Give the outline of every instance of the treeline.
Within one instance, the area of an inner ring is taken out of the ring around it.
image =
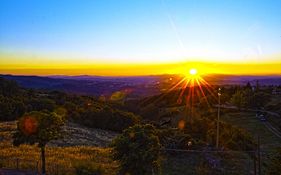
[[[13,81],[10,81],[0,77],[0,120],[5,121],[10,120],[14,120],[19,117],[25,113],[27,107],[25,104],[28,98],[27,93],[17,85],[17,83]]]
[[[195,94],[192,106],[188,104],[187,97],[190,96],[188,87],[181,96],[180,95],[181,90],[176,90],[151,97],[148,97],[140,101],[135,103],[136,110],[144,119],[149,120],[156,126],[158,125],[160,142],[165,148],[188,149],[200,149],[208,145],[212,147],[215,145],[216,137],[216,126],[218,98],[218,85],[208,89],[203,89],[205,93],[201,96],[195,92],[201,90],[197,87],[194,87]],[[270,88],[262,87],[254,88],[249,83],[245,86],[229,86],[221,87],[221,97],[220,95],[221,104],[235,106],[239,108],[256,108],[260,109],[265,106],[271,97],[270,94],[271,90]],[[220,121],[220,146],[225,149],[236,150],[252,150],[256,148],[256,143],[252,136],[245,130],[234,126],[230,123]],[[171,129],[171,127],[179,127],[177,126],[172,126],[172,119],[183,113],[182,108],[183,106],[187,120],[177,122],[184,122],[183,127],[179,130]],[[162,118],[166,120],[165,126],[161,127],[161,122]],[[227,110],[221,110],[222,115]],[[192,120],[187,119],[192,116]],[[179,102],[179,96],[181,100]]]
[[[247,85],[243,87],[236,87],[235,91],[231,94],[231,96],[230,103],[234,105],[240,109],[243,108],[249,108],[260,109],[264,108],[269,101],[271,97],[270,95],[271,95],[272,88],[270,87],[265,88],[261,89],[259,85],[253,86],[252,87],[250,83],[247,83]]]
[[[186,121],[183,127],[179,130],[171,129],[173,128],[159,129],[158,132],[160,142],[165,148],[174,149],[189,149],[194,150],[198,149],[201,150],[205,147],[213,147],[216,143],[216,120],[212,120],[207,118],[195,118],[191,121]],[[249,151],[255,149],[256,143],[250,134],[246,130],[238,128],[228,123],[220,122],[220,147],[226,150]]]
[[[22,116],[25,113],[33,111],[39,111],[46,110],[51,112],[56,111],[65,111],[67,120],[79,123],[88,126],[97,128],[106,129],[117,131],[122,131],[122,130],[139,122],[139,117],[129,112],[123,111],[111,106],[110,104],[106,104],[98,100],[94,97],[88,96],[84,96],[72,95],[57,91],[44,91],[29,89],[25,89],[20,87],[13,81],[0,78],[0,121],[8,121],[15,120]]]

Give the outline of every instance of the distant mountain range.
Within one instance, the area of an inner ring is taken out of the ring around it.
[[[16,81],[20,86],[28,88],[42,89],[47,90],[59,90],[71,93],[90,95],[101,96],[99,95],[109,96],[116,92],[122,92],[126,93],[127,97],[135,98],[153,95],[160,93],[160,84],[171,78],[178,76],[176,75],[143,76],[125,77],[114,77],[92,76],[87,75],[75,76],[49,76],[45,77],[41,76],[26,76],[4,75],[0,75],[0,77]],[[253,76],[213,75],[204,76],[204,79],[211,84],[220,85],[232,85],[236,84],[238,85],[245,84],[249,82],[254,85],[258,79],[259,85],[281,85],[281,76]]]
[[[56,90],[83,95],[90,95],[101,96],[99,95],[110,96],[116,92],[120,92],[125,93],[127,97],[134,97],[134,98],[152,95],[159,93],[158,89],[153,86],[157,84],[159,77],[154,76],[144,77],[112,77],[90,76],[85,75],[79,76],[51,76],[47,77],[39,76],[26,76],[4,75],[0,75],[0,77],[16,81],[19,85],[26,88],[30,88],[46,90]]]
[[[252,84],[256,84],[257,82],[257,80],[260,85],[272,85],[276,86],[277,85],[281,85],[281,75],[266,76],[262,76],[244,75],[226,75],[218,74],[214,74],[212,75],[208,75],[204,77],[210,84],[227,85],[244,85],[249,82]]]

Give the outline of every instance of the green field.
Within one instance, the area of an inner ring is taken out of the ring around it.
[[[226,112],[221,116],[221,120],[228,122],[236,126],[244,129],[248,131],[253,137],[257,139],[259,135],[260,139],[261,147],[261,149],[268,151],[272,151],[273,150],[279,146],[280,148],[281,140],[281,139],[276,136],[270,131],[266,128],[262,121],[261,121],[255,116],[255,112]]]
[[[232,112],[230,113],[228,112],[221,116],[222,121],[228,122],[236,126],[244,129],[248,131],[257,141],[258,143],[258,137],[260,137],[260,141],[261,157],[262,172],[265,173],[265,170],[268,164],[270,159],[275,152],[276,148],[280,147],[281,143],[281,139],[275,135],[267,128],[266,127],[263,122],[258,119],[255,115],[255,112]]]

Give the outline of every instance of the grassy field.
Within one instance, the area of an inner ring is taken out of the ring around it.
[[[101,169],[103,175],[111,175],[118,174],[118,162],[113,161],[111,158],[111,150],[108,148],[86,147],[78,146],[80,147],[48,147],[46,151],[47,160],[47,170],[48,174],[63,174],[72,175],[76,174],[75,169],[77,164],[94,167],[97,171]],[[162,166],[162,175],[200,174],[209,174],[211,169],[206,162],[203,155],[200,153],[177,153],[175,154],[162,154]],[[16,169],[15,160],[5,159],[6,158],[19,158],[20,160],[19,168],[21,169],[36,170],[36,164],[35,160],[39,160],[39,150],[36,146],[23,145],[19,147],[14,147],[9,143],[0,142],[0,156],[1,154],[0,164],[3,167],[12,168]],[[251,162],[248,157],[246,158],[241,158],[241,154],[234,156],[238,159],[233,159],[234,155],[223,155],[224,159],[221,163],[225,169],[220,174],[226,173],[235,175],[248,174],[252,170],[249,170],[252,165],[248,166]],[[246,163],[246,166],[241,167],[242,163]]]
[[[262,153],[261,151],[261,156],[262,172],[265,173],[265,170],[270,159],[275,152],[276,148],[280,147],[281,143],[281,139],[276,136],[264,125],[262,121],[261,121],[255,116],[255,112],[233,112],[229,113],[229,112],[222,115],[221,119],[232,124],[237,126],[238,127],[246,129],[255,139],[259,139],[257,138],[260,137],[260,146]]]
[[[117,162],[112,161],[110,157],[110,149],[93,147],[88,147],[79,146],[75,147],[47,147],[46,151],[47,171],[51,174],[56,174],[58,171],[58,174],[75,174],[75,167],[86,163],[87,167],[89,161],[91,165],[101,169],[104,173],[109,175],[116,174],[118,167]],[[19,167],[22,169],[36,170],[36,163],[35,161],[39,160],[39,150],[36,146],[23,145],[19,147],[14,147],[9,143],[5,143],[1,142],[0,145],[0,154],[2,159],[2,163],[0,160],[0,166],[10,168],[15,168],[15,159],[10,158],[19,158],[20,162]]]
[[[274,96],[272,97],[270,102],[266,105],[265,109],[269,111],[271,111],[279,115],[280,116],[272,115],[267,115],[268,120],[275,128],[281,132],[281,107],[280,109],[281,103],[281,97],[280,95],[278,96]]]
[[[221,117],[222,120],[232,124],[236,126],[247,130],[253,137],[257,139],[259,135],[260,138],[261,148],[262,149],[270,151],[271,151],[281,145],[281,139],[276,136],[264,126],[263,122],[262,122],[255,116],[255,112],[225,112]]]
[[[50,174],[66,174],[68,175],[75,174],[75,167],[86,165],[97,169],[97,172],[100,168],[104,175],[112,175],[116,174],[118,167],[118,163],[112,160],[110,156],[111,149],[92,146],[78,146],[64,147],[48,146],[46,148],[46,152],[47,172]],[[40,168],[40,151],[37,146],[23,145],[15,148],[12,144],[12,133],[15,129],[16,126],[14,122],[4,122],[0,124],[0,167],[9,168],[16,168],[16,159],[19,159],[19,169],[26,169],[35,171],[37,167],[37,163]]]

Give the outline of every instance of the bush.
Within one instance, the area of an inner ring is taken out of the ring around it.
[[[74,163],[75,174],[76,173],[78,175],[102,175],[103,173],[103,169],[99,166],[93,163],[85,162],[78,162]]]
[[[162,130],[158,130],[158,136],[161,144],[164,148],[173,149],[195,149],[189,145],[188,144],[188,143],[192,143],[192,146],[195,142],[190,135],[178,130],[170,129],[160,129]]]
[[[80,112],[80,117],[76,118],[80,123],[90,127],[105,129],[107,129],[115,131],[120,131],[120,132],[125,129],[138,123],[139,122],[139,118],[132,113],[118,110],[107,107],[100,109],[90,108]]]
[[[33,99],[29,101],[29,104],[32,106],[32,110],[35,111],[39,111],[43,110],[54,111],[54,110],[56,106],[55,101],[52,100],[47,98],[35,98],[37,99]]]
[[[10,97],[5,97],[0,94],[0,121],[9,121],[14,120],[18,118],[22,115],[23,115],[25,111],[25,107],[21,99],[14,99]]]
[[[113,158],[119,161],[121,165],[121,174],[125,174],[138,175],[143,174],[141,175],[149,174],[158,173],[160,166],[159,162],[160,146],[159,140],[156,134],[155,128],[151,125],[136,125],[125,130],[123,134],[116,138],[113,142]]]

